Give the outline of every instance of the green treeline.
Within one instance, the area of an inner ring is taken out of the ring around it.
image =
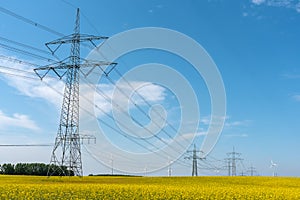
[[[42,163],[18,163],[16,164],[6,163],[1,165],[0,166],[0,174],[13,175],[28,175],[45,176],[49,175],[54,176],[63,176],[67,175],[69,176],[73,176],[74,174],[73,172],[67,169],[68,168],[64,166],[60,167],[62,166],[51,165]],[[49,173],[48,175],[48,171],[49,169]]]

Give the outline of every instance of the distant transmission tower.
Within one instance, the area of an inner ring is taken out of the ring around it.
[[[114,168],[113,163],[114,159],[113,161],[113,155],[111,153],[110,163],[111,161],[111,175],[114,175]]]
[[[251,164],[251,168],[250,166],[247,172],[251,173],[250,174],[250,176],[254,176],[254,172],[255,174],[257,172],[255,166],[254,168]]]
[[[233,146],[233,151],[228,153],[227,154],[228,158],[224,159],[227,161],[228,172],[228,176],[236,176],[237,174],[237,161],[241,161],[242,159],[240,157],[241,153],[239,153],[235,152],[235,148]]]
[[[172,168],[171,167],[172,163],[169,157],[168,160],[168,176],[170,177],[172,174]]]
[[[71,55],[62,61],[42,67],[34,69],[35,73],[42,79],[51,71],[61,79],[66,75],[65,86],[59,126],[50,162],[50,167],[48,171],[48,176],[52,175],[59,170],[58,174],[63,175],[73,175],[83,176],[81,154],[81,145],[80,140],[88,138],[86,135],[82,138],[79,134],[79,88],[80,68],[87,67],[92,68],[111,65],[115,67],[116,63],[105,62],[101,61],[97,62],[86,61],[80,57],[80,43],[88,41],[92,43],[96,47],[92,40],[98,40],[107,39],[107,37],[87,35],[85,34],[80,34],[80,26],[79,9],[78,7],[75,26],[73,34],[61,38],[45,44],[52,54],[56,52],[62,44],[71,44]],[[83,74],[86,76],[89,74]]]
[[[198,170],[197,160],[200,160],[205,159],[198,156],[197,157],[197,153],[200,153],[201,151],[196,150],[196,146],[194,143],[194,149],[191,151],[187,151],[187,153],[192,153],[192,155],[190,156],[185,157],[185,159],[193,160],[192,161],[192,176],[198,176],[198,173],[197,168]]]

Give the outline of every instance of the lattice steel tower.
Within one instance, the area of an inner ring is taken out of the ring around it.
[[[228,165],[227,168],[228,166],[228,176],[236,176],[237,174],[237,163],[238,161],[242,161],[244,159],[240,158],[241,154],[241,153],[236,152],[234,147],[233,146],[233,151],[228,153],[227,152],[228,158],[224,159],[227,161]]]
[[[73,34],[61,38],[45,44],[52,53],[53,54],[57,51],[62,44],[71,43],[71,52],[69,57],[56,63],[42,67],[34,69],[35,73],[42,79],[51,71],[61,79],[66,75],[65,86],[59,126],[50,162],[50,167],[48,171],[48,176],[52,175],[55,171],[60,170],[59,174],[64,175],[73,175],[81,176],[83,175],[81,155],[81,139],[85,139],[79,135],[79,88],[80,68],[86,67],[90,67],[92,68],[111,65],[117,65],[113,63],[101,61],[97,62],[95,61],[91,62],[80,58],[80,42],[90,41],[95,46],[92,40],[100,40],[109,38],[107,37],[80,34],[80,20],[79,9],[78,7],[75,26]],[[83,74],[86,76],[89,74]]]
[[[187,151],[187,153],[192,153],[192,155],[190,156],[185,157],[185,159],[189,159],[190,161],[192,158],[192,176],[198,176],[198,167],[197,160],[202,160],[206,158],[199,157],[197,154],[198,153],[204,153],[198,150],[196,150],[196,146],[194,143],[194,149],[191,151]]]

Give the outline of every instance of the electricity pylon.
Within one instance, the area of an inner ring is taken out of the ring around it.
[[[53,55],[59,48],[62,44],[71,44],[71,51],[70,56],[63,60],[53,64],[34,69],[35,73],[42,79],[51,71],[61,79],[66,75],[64,93],[59,126],[50,162],[50,166],[48,170],[48,176],[53,175],[58,170],[59,170],[58,174],[63,175],[73,175],[83,176],[81,154],[81,144],[80,140],[87,138],[85,137],[81,138],[79,134],[79,87],[80,73],[84,73],[79,69],[89,67],[91,68],[86,75],[84,74],[85,77],[89,75],[95,67],[107,66],[112,65],[113,69],[117,63],[115,63],[100,61],[88,61],[80,58],[80,42],[91,42],[96,47],[93,40],[103,40],[108,38],[108,37],[80,34],[80,28],[79,7],[77,11],[74,33],[45,44]]]
[[[187,151],[187,153],[192,153],[192,155],[190,156],[185,157],[185,159],[193,160],[192,161],[192,176],[198,176],[198,172],[197,168],[198,169],[197,161],[198,159],[201,160],[205,159],[198,156],[197,157],[197,153],[201,153],[201,151],[197,150],[196,151],[196,146],[194,143],[194,149],[191,151]]]
[[[172,163],[169,157],[168,160],[168,176],[170,177],[172,174],[172,168],[171,167]]]
[[[251,168],[250,166],[247,172],[251,173],[250,174],[250,176],[254,176],[254,172],[255,174],[257,172],[255,166],[254,168],[251,164]]]
[[[226,160],[228,163],[228,176],[235,176],[237,175],[236,170],[237,167],[236,166],[237,161],[241,161],[242,159],[240,157],[241,153],[239,153],[235,152],[235,148],[233,146],[233,151],[228,153],[227,152],[228,158],[226,158]]]

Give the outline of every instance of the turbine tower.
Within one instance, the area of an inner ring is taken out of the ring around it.
[[[270,168],[272,168],[273,172],[273,177],[277,176],[277,172],[276,167],[277,169],[277,164],[272,161],[274,160],[271,160],[271,163]]]
[[[88,41],[96,47],[93,40],[103,40],[108,38],[108,37],[80,34],[80,22],[79,7],[77,11],[74,33],[69,35],[45,44],[52,54],[56,52],[62,44],[71,44],[71,49],[70,56],[63,60],[53,64],[34,69],[35,73],[42,79],[51,71],[61,79],[66,76],[63,100],[61,111],[59,127],[51,157],[50,164],[48,171],[48,176],[55,174],[72,176],[71,175],[83,176],[81,154],[81,140],[84,139],[90,138],[90,136],[86,136],[81,137],[79,133],[79,84],[81,69],[82,68],[90,67],[92,69],[86,74],[84,74],[85,78],[96,67],[106,66],[111,65],[115,68],[116,63],[100,61],[88,61],[80,58],[80,43]]]

